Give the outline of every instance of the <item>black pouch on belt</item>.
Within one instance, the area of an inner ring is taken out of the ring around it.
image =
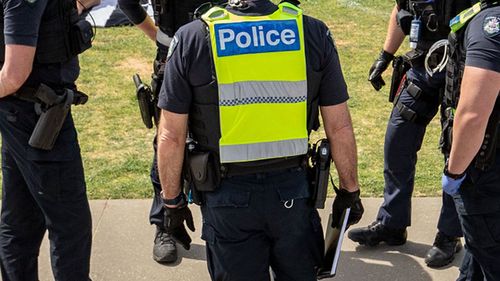
[[[82,19],[77,22],[71,27],[70,38],[70,42],[71,52],[74,56],[82,53],[86,50],[92,47],[92,38],[94,34],[91,24],[87,21]]]
[[[217,165],[215,164],[215,160],[213,154],[209,152],[190,152],[188,159],[188,164],[191,176],[192,183],[197,191],[206,192],[215,191],[220,182],[220,178],[216,170]]]

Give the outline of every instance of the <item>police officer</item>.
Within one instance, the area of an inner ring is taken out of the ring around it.
[[[500,269],[498,265],[500,258],[500,106],[500,1],[484,0],[459,15],[451,22],[450,47],[451,55],[447,70],[445,102],[448,109],[445,118],[452,121],[452,125],[443,134],[449,141],[446,147],[450,155],[444,170],[442,184],[443,190],[453,196],[464,234],[467,251],[461,267],[459,280],[478,280],[493,281],[500,280]]]
[[[52,269],[56,281],[89,281],[89,266],[91,250],[91,216],[86,193],[86,187],[78,140],[71,113],[63,114],[52,120],[51,129],[56,123],[62,126],[52,148],[41,146],[29,140],[41,115],[48,112],[39,93],[44,93],[64,102],[76,102],[75,97],[84,97],[76,91],[75,82],[79,74],[78,54],[90,46],[91,26],[78,17],[75,0],[2,0],[0,33],[1,43],[0,59],[2,67],[0,73],[0,130],[2,137],[2,165],[3,179],[0,231],[0,266],[3,281],[38,281],[38,262],[39,248],[46,230],[49,234]],[[54,104],[54,109],[60,108],[58,104]],[[84,41],[74,40],[78,37]]]
[[[331,34],[324,23],[303,15],[298,7],[290,3],[282,3],[278,6],[267,0],[234,0],[224,7],[215,7],[204,14],[201,19],[180,28],[172,41],[159,106],[162,110],[159,130],[158,161],[164,201],[167,215],[167,228],[180,236],[187,235],[183,222],[192,227],[192,219],[182,188],[181,174],[187,130],[194,141],[189,144],[188,161],[185,165],[192,174],[192,183],[198,191],[202,190],[202,210],[203,220],[202,237],[206,242],[208,267],[212,280],[269,280],[269,266],[273,269],[277,280],[316,280],[316,267],[321,261],[324,249],[321,225],[317,211],[308,203],[310,194],[304,166],[309,132],[318,126],[318,104],[321,110],[326,134],[331,141],[332,156],[339,175],[341,188],[333,205],[334,213],[342,213],[345,208],[352,207],[351,224],[360,220],[363,211],[359,195],[355,141],[347,105],[348,94]],[[338,220],[332,223],[338,226]]]
[[[149,17],[141,5],[139,0],[119,0],[118,2],[121,9],[134,24],[139,28],[152,40],[156,42],[157,46],[157,55],[154,63],[152,89],[157,100],[158,93],[162,83],[166,57],[168,52],[168,47],[176,30],[181,26],[192,20],[195,11],[200,5],[210,1],[204,0],[152,0],[152,4],[155,10],[155,22]],[[157,169],[156,150],[156,135],[153,142],[154,152],[154,156],[150,176],[154,191],[154,196],[150,214],[150,223],[156,225],[156,231],[153,250],[153,259],[158,262],[163,263],[173,262],[177,260],[177,253],[175,240],[164,230],[164,218],[163,205],[160,196],[161,187]],[[155,110],[155,115],[156,113],[160,110]]]
[[[366,227],[351,230],[347,235],[353,241],[373,246],[381,242],[391,245],[400,245],[405,243],[407,238],[407,227],[411,225],[411,197],[414,187],[415,169],[417,153],[420,149],[427,125],[437,113],[444,84],[444,73],[436,73],[431,75],[425,71],[424,60],[429,49],[434,42],[446,38],[449,31],[447,23],[461,8],[469,6],[468,1],[440,0],[429,1],[413,0],[399,0],[394,8],[390,17],[387,35],[384,47],[379,57],[374,63],[370,70],[369,80],[377,91],[385,84],[381,75],[386,69],[406,36],[410,34],[411,51],[405,55],[412,67],[406,72],[406,77],[392,89],[398,89],[397,85],[401,85],[399,94],[396,98],[387,128],[384,147],[384,202],[380,208],[375,222]],[[425,259],[426,264],[431,267],[440,267],[450,263],[461,248],[460,238],[462,234],[452,198],[443,192],[443,203],[438,223],[438,229],[433,246],[428,252]]]

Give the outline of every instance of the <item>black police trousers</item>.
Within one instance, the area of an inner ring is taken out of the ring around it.
[[[466,253],[460,271],[460,275],[457,281],[496,281],[500,280],[500,148],[496,156],[496,162],[493,167],[486,171],[481,171],[472,166],[466,170],[467,175],[460,189],[458,194],[454,196],[455,203],[462,227],[466,244]]]
[[[384,148],[384,176],[385,182],[383,203],[378,212],[377,219],[390,228],[402,229],[411,225],[411,198],[414,187],[415,171],[417,160],[417,153],[420,149],[425,134],[427,123],[431,121],[438,111],[439,105],[439,89],[444,86],[444,74],[437,74],[433,77],[429,77],[423,68],[411,68],[407,73],[407,79],[419,87],[422,91],[421,97],[417,99],[411,95],[406,86],[402,91],[397,101],[399,107],[403,106],[414,112],[427,122],[416,122],[409,120],[407,115],[401,113],[397,105],[393,108],[387,127]],[[462,236],[459,222],[453,200],[450,196],[443,192],[442,198],[443,202],[437,228],[441,232],[450,236]]]
[[[203,217],[202,239],[206,241],[207,262],[211,279],[215,281],[270,281],[270,267],[274,273],[276,281],[317,281],[315,267],[322,262],[324,247],[323,233],[319,216],[308,200],[310,194],[305,172],[301,167],[289,170],[224,178],[216,191],[204,193],[205,203],[201,208]]]
[[[50,245],[51,263],[55,281],[88,281],[91,246],[91,216],[86,191],[83,169],[76,132],[71,114],[68,114],[54,148],[50,152],[33,148],[28,145],[28,140],[38,119],[32,103],[19,100],[13,97],[7,97],[0,100],[0,129],[2,137],[2,167],[3,179],[0,233],[0,266],[3,281],[38,281],[38,259],[39,249],[44,233],[48,230]]]

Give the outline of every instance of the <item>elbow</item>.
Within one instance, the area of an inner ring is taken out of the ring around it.
[[[167,144],[177,146],[181,146],[183,145],[185,141],[185,137],[181,134],[174,132],[170,131],[167,129],[162,129],[164,130],[160,130],[158,138],[159,145],[163,145]]]

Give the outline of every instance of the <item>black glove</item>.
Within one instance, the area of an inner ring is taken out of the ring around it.
[[[340,189],[334,187],[335,193],[336,191],[336,196],[332,206],[332,227],[341,228],[340,221],[343,213],[347,208],[351,208],[347,226],[349,226],[358,223],[364,213],[364,209],[360,197],[360,191],[350,192],[344,189]]]
[[[184,221],[190,230],[194,232],[195,230],[193,219],[191,212],[188,207],[186,202],[186,204],[177,208],[171,208],[165,207],[164,218],[164,222],[165,232],[171,235],[175,241],[179,243],[187,250],[191,249],[190,248],[191,239],[185,228]]]
[[[390,63],[394,58],[394,55],[391,54],[383,50],[382,51],[371,67],[369,71],[369,76],[368,81],[370,81],[375,90],[378,91],[385,85],[385,82],[382,77],[382,73],[386,70]]]

